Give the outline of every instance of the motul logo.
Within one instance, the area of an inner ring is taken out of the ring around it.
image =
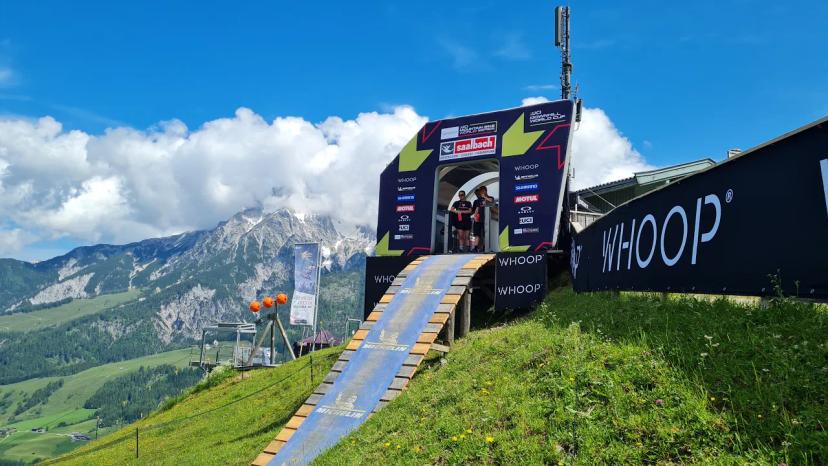
[[[539,195],[535,194],[531,194],[533,195],[525,195],[515,196],[514,199],[514,203],[518,204],[523,203],[527,203],[538,202],[539,200]]]
[[[415,210],[415,205],[408,204],[406,205],[400,205],[396,206],[396,212],[414,212]]]

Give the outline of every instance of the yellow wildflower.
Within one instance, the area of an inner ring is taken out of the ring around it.
[[[492,436],[487,436],[485,440],[487,441],[485,442],[490,444],[494,442],[494,437]]]

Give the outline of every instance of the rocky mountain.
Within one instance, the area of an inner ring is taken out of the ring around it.
[[[362,283],[365,258],[376,241],[368,228],[354,228],[346,234],[329,217],[301,214],[288,210],[267,213],[259,209],[249,209],[238,213],[212,230],[191,232],[165,238],[150,239],[125,245],[98,245],[78,248],[62,256],[34,264],[8,259],[0,259],[0,313],[19,313],[56,305],[74,299],[133,289],[141,290],[141,298],[120,306],[117,310],[79,319],[59,327],[40,331],[42,338],[61,338],[61,332],[78,334],[62,348],[44,348],[37,335],[20,336],[15,352],[30,351],[42,354],[46,362],[38,369],[42,375],[75,370],[93,362],[100,363],[185,344],[198,336],[203,325],[221,320],[252,320],[246,304],[251,299],[280,291],[293,291],[293,245],[298,242],[318,241],[322,244],[323,262],[320,323],[336,332],[347,318],[361,314]],[[14,356],[0,350],[0,384],[3,380],[3,364],[15,366]],[[17,340],[16,335],[6,333],[4,350]],[[111,354],[101,354],[97,346],[106,347]],[[13,378],[17,380],[23,371],[22,367]]]

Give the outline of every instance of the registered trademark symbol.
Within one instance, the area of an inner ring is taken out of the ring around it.
[[[731,203],[733,199],[734,195],[733,191],[732,189],[728,189],[726,192],[726,196],[725,197],[726,203]]]

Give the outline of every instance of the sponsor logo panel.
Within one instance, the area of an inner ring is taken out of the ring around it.
[[[538,202],[539,200],[539,195],[537,194],[531,194],[529,195],[518,195],[514,197],[514,203],[519,204],[523,203],[527,203]]]
[[[528,115],[529,126],[536,126],[557,123],[561,123],[566,120],[566,116],[560,113],[551,111],[547,112],[541,109],[531,111]]]
[[[475,138],[463,139],[452,142],[445,142],[440,144],[440,153],[439,160],[442,161],[458,159],[477,156],[495,154],[496,150],[496,146],[497,136],[485,136]]]
[[[397,201],[400,202],[414,202],[415,200],[415,195],[413,194],[408,194],[406,195],[398,195],[397,197]]]
[[[453,127],[448,127],[441,129],[441,140],[454,139],[459,137],[459,127],[455,126]]]
[[[441,140],[454,139],[465,136],[474,136],[484,134],[497,133],[497,121],[489,121],[480,123],[468,124],[459,126],[443,128],[441,131]]]
[[[515,185],[515,188],[514,188],[516,192],[537,191],[538,189],[538,184],[536,183],[522,183],[524,184],[519,184]]]

